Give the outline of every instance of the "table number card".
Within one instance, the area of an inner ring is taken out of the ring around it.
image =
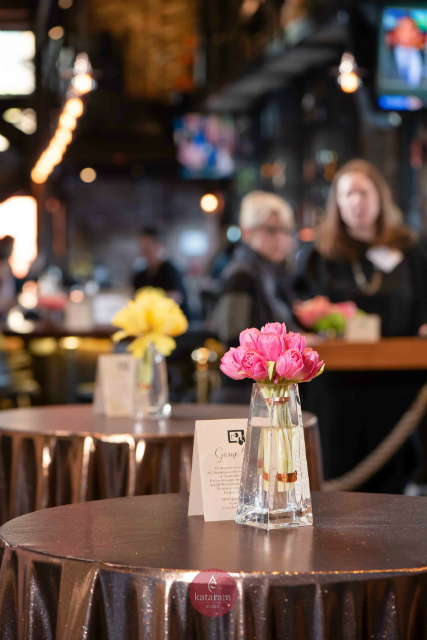
[[[379,341],[381,337],[381,316],[374,314],[360,314],[346,320],[345,335],[345,340],[350,342],[369,343],[373,343]]]
[[[131,354],[112,354],[108,355],[102,355],[98,357],[93,408],[94,413],[105,415],[109,417],[125,417],[133,415],[134,407],[134,399],[136,368],[136,361]]]
[[[204,515],[205,521],[234,520],[236,516],[245,446],[245,438],[247,423],[247,419],[196,421],[188,515]]]

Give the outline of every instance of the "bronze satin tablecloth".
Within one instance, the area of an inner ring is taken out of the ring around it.
[[[40,509],[91,500],[146,494],[189,492],[195,420],[248,418],[249,407],[243,405],[189,404],[174,404],[170,418],[163,420],[145,420],[139,424],[132,418],[109,418],[93,415],[92,405],[72,405],[19,409],[0,412],[0,525],[8,520]],[[312,414],[303,411],[308,467],[312,489],[320,489],[322,480],[320,445],[317,420]]]
[[[138,425],[133,418],[109,418],[93,415],[92,405],[77,405],[16,409],[0,412],[0,525],[10,519],[39,509],[90,500],[136,495],[189,491],[195,420],[248,417],[248,407],[239,405],[172,404],[172,417],[164,420],[145,420]]]
[[[1,568],[0,573],[0,639],[5,640],[158,640],[162,639],[223,640],[356,640],[361,639],[422,640],[427,637],[427,499],[377,494],[313,494],[314,527],[266,532],[229,522],[204,523],[203,517],[187,517],[188,497],[177,494],[124,498],[71,505],[29,514],[0,527]],[[188,597],[189,585],[199,570],[216,568],[230,572],[238,584],[238,598],[234,609],[220,618],[208,618],[195,611]]]

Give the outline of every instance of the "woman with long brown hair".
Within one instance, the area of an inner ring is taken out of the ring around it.
[[[393,201],[390,189],[380,172],[371,164],[362,160],[353,160],[344,165],[337,174],[332,184],[324,220],[318,229],[315,243],[304,263],[303,274],[297,281],[297,293],[302,297],[312,297],[317,294],[327,295],[333,302],[352,300],[366,313],[375,313],[381,315],[383,336],[416,335],[427,321],[427,257],[411,231],[403,225],[401,213]],[[353,371],[355,372],[327,372],[305,390],[304,406],[318,415],[322,439],[326,479],[338,477],[350,470],[381,442],[409,406],[425,379],[423,372],[391,372]],[[392,493],[401,493],[417,467],[417,448],[410,440],[376,475],[358,490]]]
[[[382,321],[382,336],[415,335],[427,320],[427,257],[418,244],[414,235],[402,222],[401,212],[393,201],[390,189],[380,172],[371,164],[362,160],[352,160],[344,165],[337,173],[332,184],[324,220],[317,232],[317,239],[303,266],[304,276],[298,280],[298,292],[306,298],[319,293],[327,296],[334,302],[353,300],[364,312],[380,314]]]

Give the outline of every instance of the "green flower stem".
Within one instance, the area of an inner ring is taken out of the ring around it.
[[[295,463],[294,458],[296,439],[296,428],[293,426],[288,402],[271,406],[271,398],[285,397],[289,397],[289,387],[280,387],[272,385],[270,388],[260,387],[263,397],[270,400],[267,405],[276,440],[277,454],[277,474],[286,474],[293,473],[295,469]],[[269,480],[264,479],[270,475],[270,452],[271,432],[270,428],[262,430],[262,435],[260,439],[258,458],[258,474],[263,470],[265,474],[263,482],[263,487],[265,491],[269,491]],[[277,488],[278,492],[290,491],[294,489],[294,483],[285,483],[277,480]]]
[[[154,370],[152,357],[152,353],[151,349],[147,348],[144,353],[138,365],[138,381],[140,390],[146,390],[152,386],[153,379],[154,375]]]

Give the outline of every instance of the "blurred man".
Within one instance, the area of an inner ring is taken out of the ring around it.
[[[186,316],[189,317],[189,312],[186,293],[181,274],[175,266],[166,259],[166,251],[164,245],[161,240],[159,232],[153,228],[145,227],[140,232],[140,242],[141,254],[145,261],[146,265],[144,269],[134,274],[132,281],[133,287],[137,290],[147,286],[155,287],[164,289],[169,297],[173,298],[181,307]]]
[[[393,55],[389,63],[389,76],[402,79],[409,86],[413,88],[420,86],[423,75],[424,60],[423,53],[425,45],[425,35],[419,28],[414,19],[409,16],[406,16],[401,18],[397,26],[386,37],[387,44],[392,47]]]

